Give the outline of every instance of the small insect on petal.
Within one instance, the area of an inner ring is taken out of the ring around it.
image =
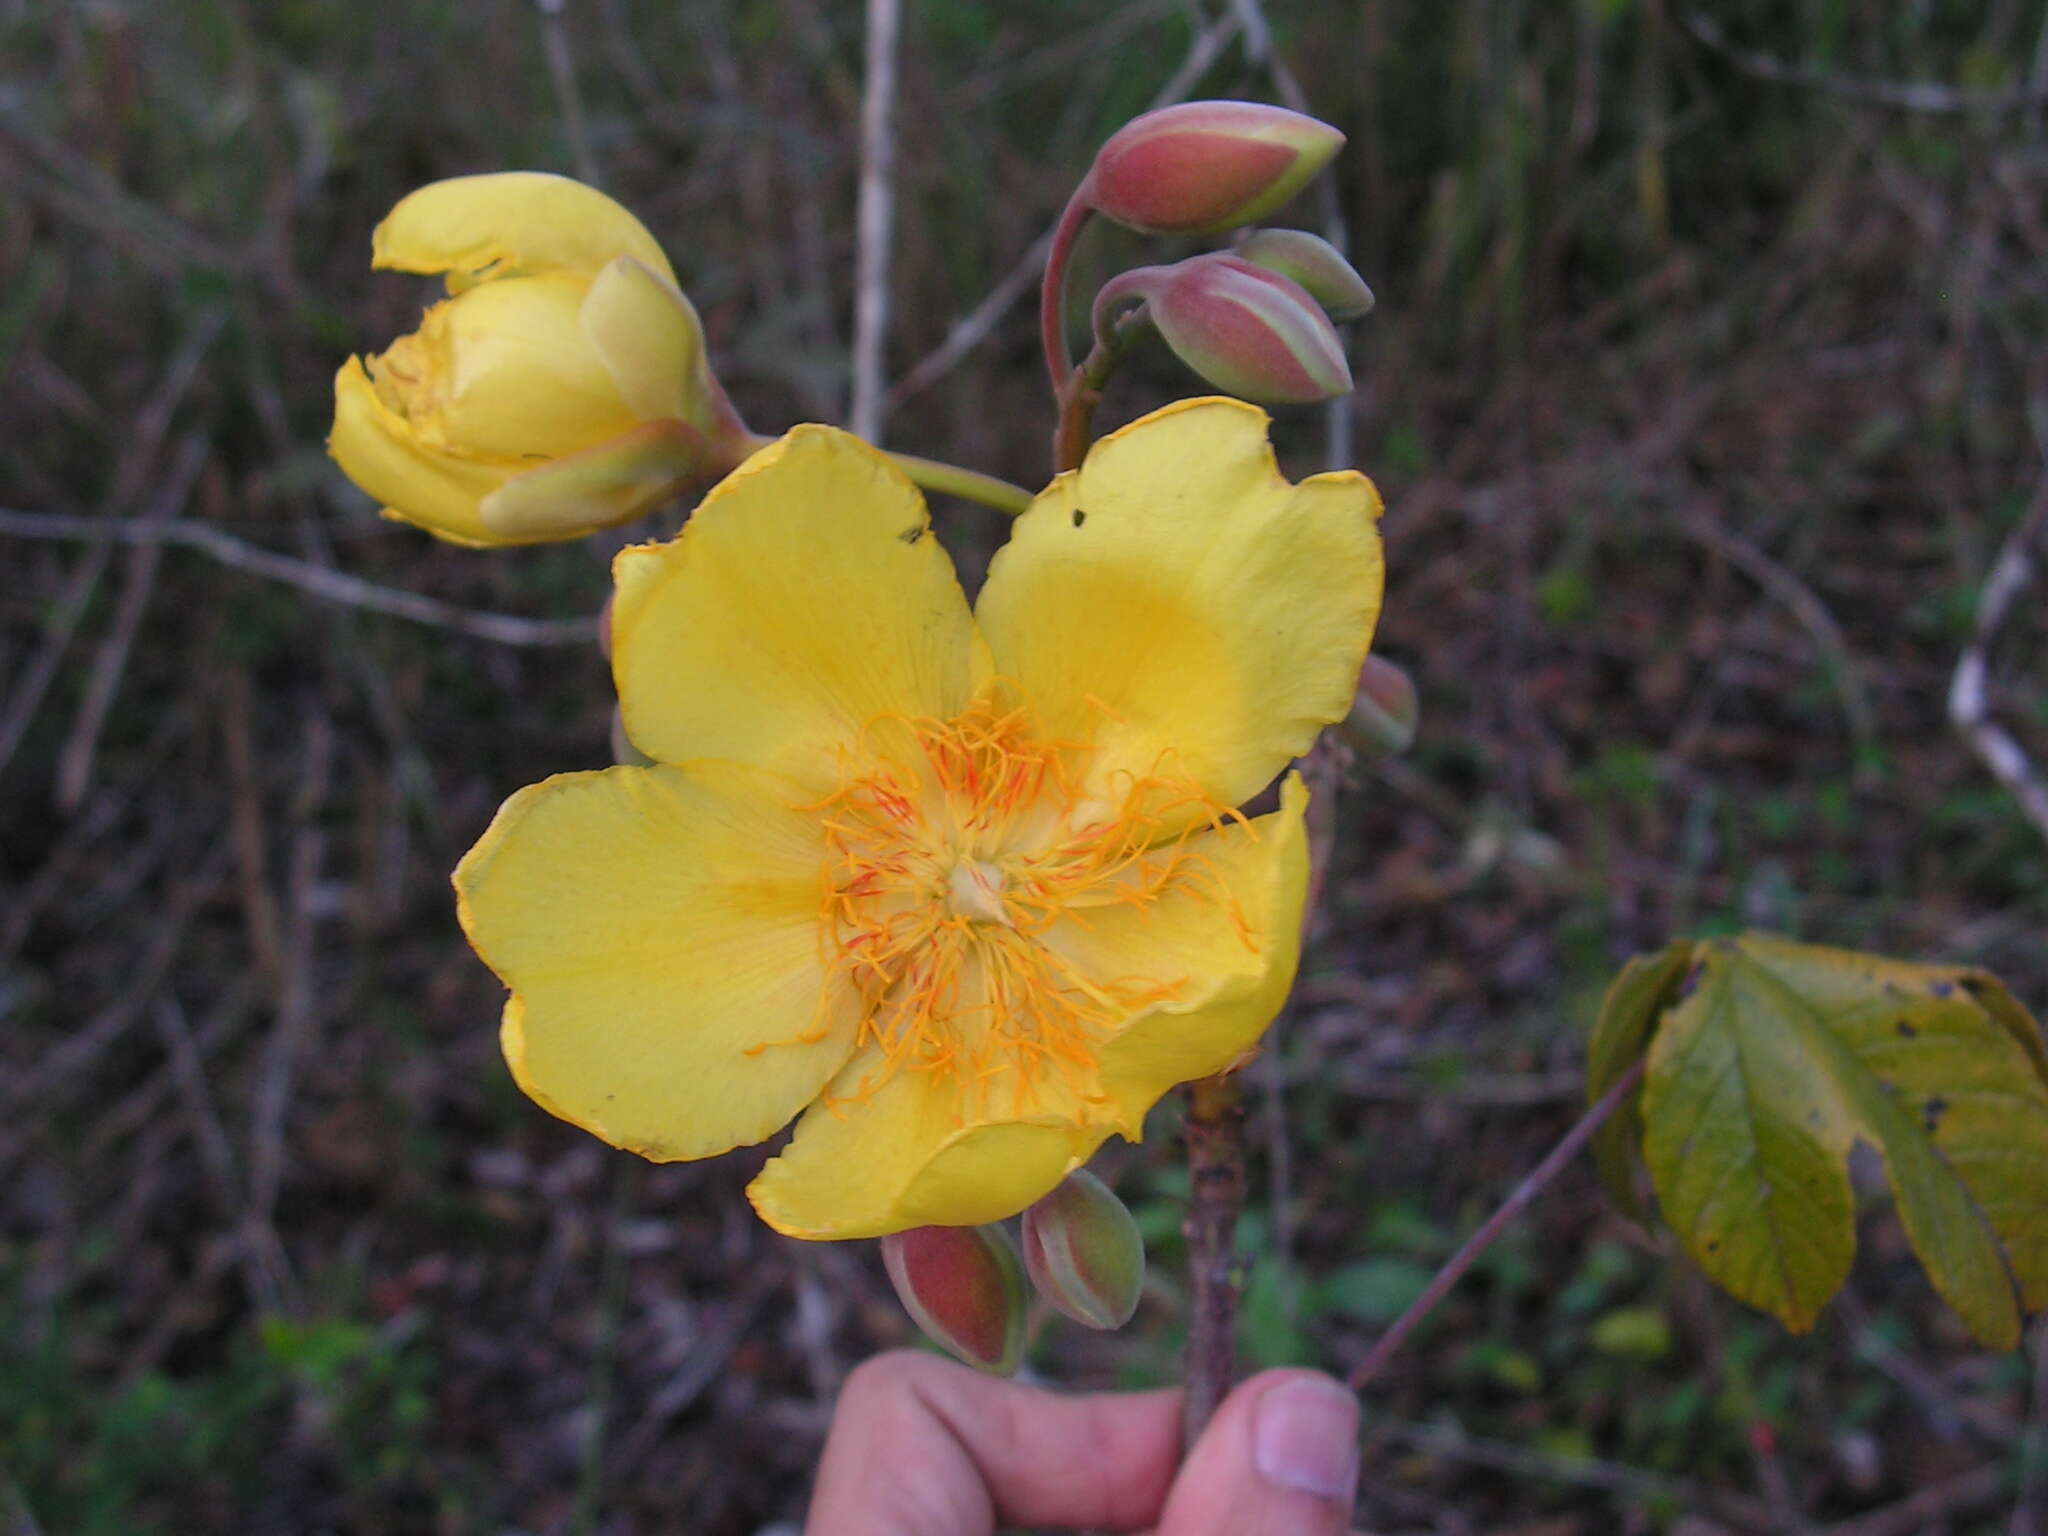
[[[1036,1290],[1056,1311],[1088,1327],[1107,1330],[1121,1327],[1135,1311],[1144,1280],[1145,1260],[1142,1238],[1128,1209],[1102,1181],[1082,1168],[1069,1173],[1058,1187],[1027,1210],[1023,1219],[1024,1263]]]
[[[914,1322],[928,1337],[965,1363],[993,1374],[1006,1375],[1014,1371],[1021,1355],[1025,1322],[1025,1285],[1015,1243],[1000,1225],[975,1227],[921,1226],[881,1238],[882,1258],[897,1295]]]

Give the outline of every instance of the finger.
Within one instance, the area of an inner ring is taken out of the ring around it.
[[[1331,1378],[1308,1370],[1274,1370],[1256,1376],[1236,1388],[1219,1407],[1171,1488],[1156,1536],[1232,1536],[1252,1530],[1264,1536],[1345,1536],[1356,1495],[1359,1442],[1359,1411],[1356,1397]]]
[[[1062,1396],[991,1378],[932,1356],[905,1351],[875,1356],[851,1373],[842,1390],[818,1476],[805,1536],[985,1536],[998,1524],[1135,1530],[1157,1520],[1174,1472],[1179,1434],[1178,1392]]]

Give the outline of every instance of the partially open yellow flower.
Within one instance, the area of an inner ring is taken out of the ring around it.
[[[511,172],[437,181],[403,198],[372,235],[374,267],[445,275],[450,298],[429,308],[419,329],[368,360],[351,357],[338,373],[330,451],[350,478],[382,503],[386,515],[469,545],[507,545],[573,538],[641,515],[694,482],[705,482],[735,466],[753,443],[707,366],[701,325],[657,243],[627,210],[595,189],[557,175]]]
[[[1256,408],[1215,398],[1175,404],[1101,441],[1021,515],[971,614],[914,486],[876,451],[837,429],[800,426],[722,482],[674,542],[626,549],[615,562],[614,668],[627,733],[655,764],[558,776],[514,794],[454,876],[471,943],[511,989],[502,1044],[518,1083],[547,1110],[654,1160],[700,1158],[764,1139],[801,1111],[794,1138],[749,1187],[757,1211],[785,1234],[832,1239],[1003,1219],[1042,1196],[1114,1131],[1136,1139],[1149,1106],[1173,1084],[1223,1069],[1252,1047],[1283,1001],[1295,968],[1307,870],[1303,787],[1289,775],[1276,811],[1248,821],[1231,809],[1260,791],[1349,706],[1381,600],[1377,493],[1355,472],[1283,480]]]

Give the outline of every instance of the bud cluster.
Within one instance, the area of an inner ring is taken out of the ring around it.
[[[1110,1330],[1122,1326],[1135,1313],[1146,1268],[1142,1239],[1128,1210],[1106,1184],[1079,1168],[1022,1215],[1023,1256],[1004,1226],[915,1228],[881,1239],[885,1268],[906,1311],[928,1337],[967,1364],[999,1375],[1014,1371],[1022,1353],[1026,1321],[1026,1274],[1040,1298],[1060,1314],[1091,1328]]]
[[[1374,305],[1368,285],[1329,242],[1301,230],[1269,229],[1252,232],[1232,250],[1201,254],[1169,266],[1139,268],[1106,284],[1095,305],[1097,339],[1108,342],[1112,316],[1123,331],[1148,324],[1177,356],[1212,385],[1243,398],[1267,404],[1307,403],[1342,395],[1353,383],[1334,321],[1358,318]],[[1281,206],[1326,165],[1344,139],[1332,126],[1282,108],[1242,101],[1202,101],[1166,108],[1135,119],[1105,142],[1076,195],[1076,202],[1136,232],[1154,235],[1209,235],[1245,227]]]

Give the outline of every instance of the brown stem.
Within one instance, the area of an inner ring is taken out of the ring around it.
[[[1188,1453],[1235,1378],[1234,1336],[1241,1275],[1234,1248],[1236,1221],[1247,1192],[1243,1136],[1244,1113],[1235,1076],[1227,1072],[1190,1083],[1184,1131],[1190,1167],[1190,1200],[1182,1230],[1188,1246],[1191,1288],[1183,1412],[1183,1456]]]
[[[1520,1214],[1640,1084],[1645,1068],[1641,1058],[1611,1086],[1540,1163],[1516,1187],[1507,1199],[1440,1269],[1423,1292],[1377,1342],[1350,1375],[1347,1384],[1357,1392],[1380,1371],[1405,1340],[1514,1218]]]

